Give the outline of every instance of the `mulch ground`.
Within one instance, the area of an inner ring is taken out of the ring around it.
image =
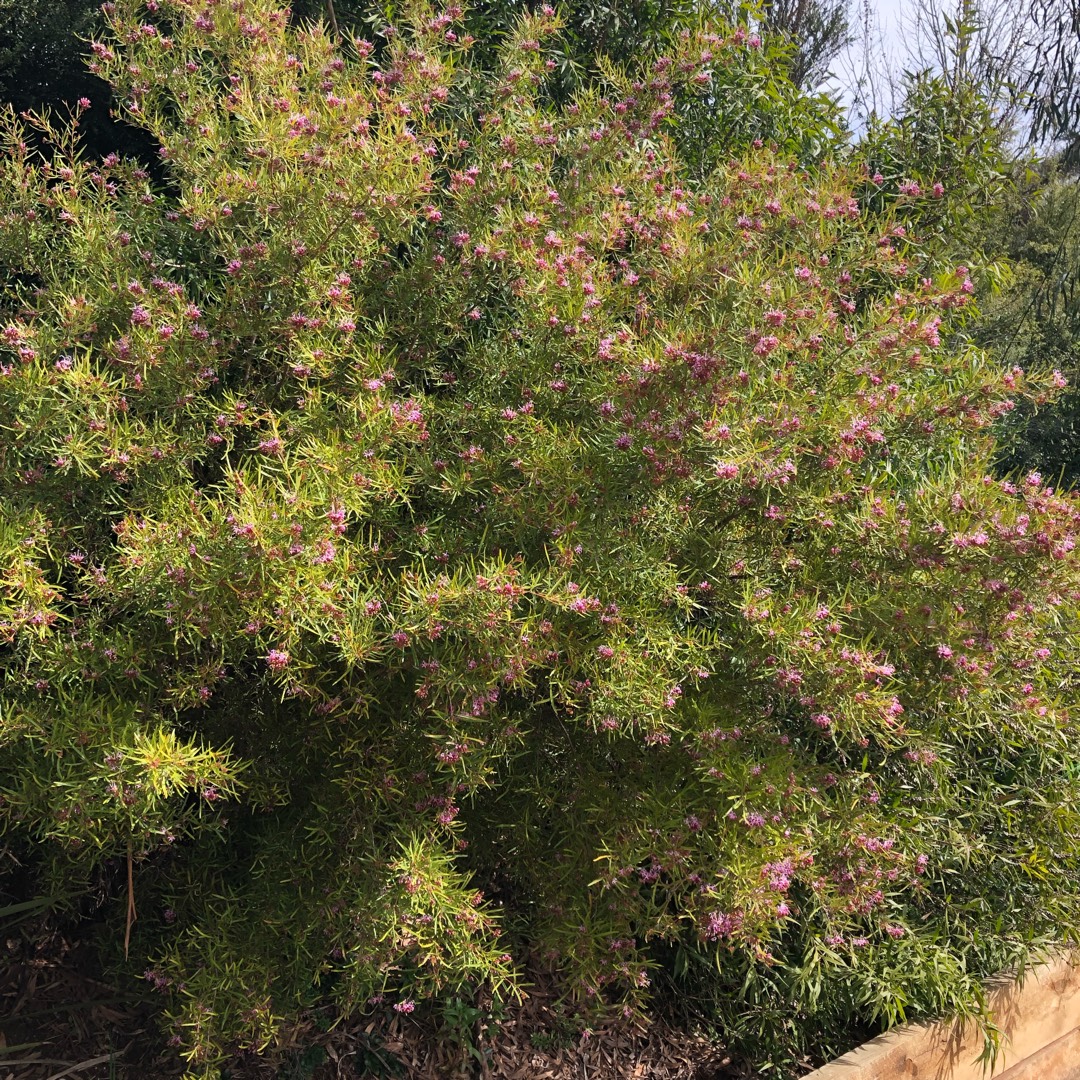
[[[507,1009],[498,1024],[466,1040],[476,1053],[440,1034],[431,1021],[411,1016],[370,1017],[323,1032],[313,1021],[297,1025],[285,1038],[285,1055],[274,1063],[254,1058],[232,1062],[229,1080],[537,1080],[747,1080],[752,1075],[706,1038],[659,1023],[644,1028],[616,1023],[584,1035],[561,1011],[552,988],[537,978],[521,1005]],[[35,934],[19,934],[0,944],[0,1080],[174,1080],[184,1071],[176,1056],[164,1052],[151,1007],[137,995],[97,978],[91,950],[67,940],[60,931],[43,927]]]
[[[89,950],[68,940],[61,932],[42,923],[33,934],[17,933],[0,942],[0,1080],[132,1080],[156,1075],[164,1080],[171,1074],[161,1069],[152,1011],[134,995],[99,979]]]

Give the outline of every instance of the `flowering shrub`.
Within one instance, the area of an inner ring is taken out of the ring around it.
[[[108,860],[127,860],[133,884],[114,887],[139,917],[127,930],[196,1076],[236,1048],[267,1049],[285,1019],[327,997],[347,1012],[381,999],[397,1009],[480,986],[513,995],[526,955],[559,969],[568,993],[592,1010],[645,1008],[652,981],[704,956],[721,1020],[765,1060],[837,1024],[889,1022],[912,1011],[979,1010],[977,979],[1076,915],[1077,783],[1069,674],[1076,662],[1075,503],[1033,475],[1008,483],[988,476],[992,424],[1019,395],[1052,391],[938,339],[972,299],[965,269],[920,279],[917,236],[860,214],[853,171],[825,166],[809,175],[762,147],[690,185],[667,129],[672,100],[754,48],[742,30],[684,36],[677,51],[560,107],[540,103],[555,15],[547,9],[523,19],[481,101],[455,96],[469,69],[454,10],[415,9],[375,68],[370,45],[292,29],[267,0],[117,0],[95,65],[162,147],[164,187],[127,161],[82,159],[71,127],[8,119],[0,203],[0,476],[3,824],[15,844],[34,845],[45,882],[92,881]]]

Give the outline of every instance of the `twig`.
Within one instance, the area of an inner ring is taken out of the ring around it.
[[[11,1062],[0,1061],[0,1064],[5,1068],[11,1065],[65,1065],[69,1064],[58,1057],[17,1057]]]
[[[94,1066],[112,1061],[114,1057],[118,1057],[125,1051],[121,1050],[112,1052],[96,1058],[87,1060],[69,1067],[48,1077],[47,1080],[60,1080],[72,1074]]]
[[[131,928],[137,917],[134,900],[133,881],[133,869],[132,846],[129,839],[127,853],[127,875],[128,897],[124,948],[126,961],[128,958]]]
[[[330,26],[335,37],[340,38],[340,33],[333,4],[333,0],[326,0],[326,9],[329,20]]]
[[[66,1065],[69,1063],[61,1059],[35,1058],[33,1059],[20,1059],[8,1060],[0,1059],[0,1065],[5,1067],[19,1065],[59,1064]]]

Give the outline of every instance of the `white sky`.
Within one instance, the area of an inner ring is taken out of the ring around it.
[[[906,51],[904,47],[905,23],[911,24],[913,15],[911,0],[852,0],[850,16],[856,39],[850,47],[833,62],[834,79],[827,86],[838,93],[844,103],[849,105],[851,98],[850,85],[867,61],[883,86],[887,75],[898,71],[904,60]],[[957,0],[933,0],[935,7],[953,9]],[[869,34],[865,31],[869,15]]]

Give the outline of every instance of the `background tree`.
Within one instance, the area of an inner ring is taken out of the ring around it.
[[[1038,469],[1057,482],[1073,488],[1080,479],[1080,404],[1075,387],[1080,374],[1080,192],[1074,176],[1060,172],[1051,161],[1029,175],[1028,183],[1018,187],[1002,215],[1005,224],[998,239],[1012,267],[1009,285],[987,305],[976,338],[1008,364],[1018,364],[1028,370],[1039,366],[1059,368],[1069,379],[1072,388],[1053,404],[1036,410],[1029,405],[1019,407],[1003,432],[1002,467],[1018,470]]]
[[[941,183],[944,196],[912,226],[937,235],[936,254],[946,260],[961,255],[945,238],[963,236],[968,250],[964,258],[985,286],[982,315],[964,326],[962,333],[997,355],[1003,363],[1031,369],[1061,369],[1072,381],[1078,374],[1070,289],[1078,271],[1074,218],[1076,185],[1068,154],[1037,160],[1049,135],[1048,100],[1030,96],[1032,72],[1038,67],[1043,94],[1059,95],[1058,114],[1064,119],[1070,111],[1069,62],[1061,51],[1072,47],[1070,37],[1052,46],[1047,22],[1031,19],[1031,10],[983,0],[963,0],[949,11],[929,4],[916,5],[909,18],[905,64],[910,68],[888,88],[889,119],[867,114],[867,130],[857,149],[891,192],[902,182]],[[1076,477],[1076,395],[1071,392],[1039,410],[1022,405],[1000,428],[1002,469],[1037,468],[1071,486]]]
[[[1028,64],[1022,86],[1027,95],[1028,108],[1032,121],[1032,135],[1036,141],[1061,144],[1066,162],[1073,168],[1080,162],[1080,5],[1074,0],[1031,0],[1030,18],[1037,31],[1037,49]]]
[[[0,94],[18,110],[35,106],[45,101],[66,101],[72,104],[84,95],[87,86],[97,83],[88,73],[82,60],[84,42],[96,25],[96,6],[86,0],[26,0],[0,0]]]
[[[850,0],[766,0],[760,8],[760,20],[765,32],[778,34],[793,42],[796,48],[789,71],[792,81],[801,88],[811,90],[818,88],[830,72],[830,66],[844,48],[851,44],[853,36],[850,20]]]

